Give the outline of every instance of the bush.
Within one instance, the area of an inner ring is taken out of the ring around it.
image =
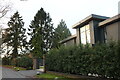
[[[2,58],[2,65],[10,65],[11,61],[9,57],[5,56]]]
[[[33,63],[32,59],[27,56],[22,56],[17,58],[11,59],[10,57],[6,57],[6,56],[2,58],[2,64],[5,65],[11,65],[19,67],[22,67],[28,69],[32,69]]]
[[[27,56],[23,56],[19,58],[17,58],[16,62],[17,60],[17,62],[16,66],[21,67],[27,68],[28,69],[32,69],[33,63],[32,59]]]
[[[54,49],[50,50],[46,57],[46,64],[47,70],[54,71],[62,72],[67,73],[75,74],[88,75],[89,73],[93,74],[97,74],[100,77],[107,77],[116,79],[120,79],[120,42],[110,42],[106,44],[101,44],[99,43],[97,44],[93,47],[89,46],[89,44],[85,45],[74,46],[70,47],[65,47],[63,46],[58,49]]]

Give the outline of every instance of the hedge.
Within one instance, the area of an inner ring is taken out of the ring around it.
[[[27,69],[32,69],[33,63],[32,59],[27,56],[18,57],[14,59],[12,59],[9,57],[6,56],[2,58],[2,65],[13,65],[19,67],[23,67]]]
[[[47,70],[51,71],[55,71],[60,72],[74,74],[85,75],[89,75],[89,74],[98,76],[99,77],[103,77],[116,79],[120,79],[120,42],[113,42],[113,41],[106,44],[97,44],[93,47],[89,46],[89,44],[85,45],[74,46],[70,47],[65,47],[63,46],[58,49],[54,49],[50,50],[48,54],[46,56],[46,66]]]
[[[10,58],[6,56],[5,55],[2,59],[2,65],[10,65],[11,63]]]
[[[17,62],[16,66],[21,67],[23,67],[27,69],[32,69],[33,63],[32,59],[27,56],[22,56],[21,58],[17,58],[16,60]]]

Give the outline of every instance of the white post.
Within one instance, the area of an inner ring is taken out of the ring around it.
[[[2,38],[2,28],[0,26],[0,80],[2,79],[2,63],[1,52],[2,48],[1,50]]]

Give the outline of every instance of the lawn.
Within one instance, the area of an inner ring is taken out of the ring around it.
[[[68,75],[63,75],[51,73],[46,72],[48,73],[45,73],[41,74],[34,76],[38,78],[42,78],[44,80],[44,79],[47,80],[89,80],[87,79],[82,79],[73,77],[75,78],[73,78]]]
[[[18,67],[17,67],[10,65],[1,65],[4,67],[12,69],[17,71],[20,70],[26,70],[26,68]]]
[[[44,69],[44,66],[41,66],[38,68],[43,69]]]
[[[36,75],[37,78],[41,78],[49,80],[62,80],[60,79],[65,80],[75,80],[73,79],[72,79],[65,77],[53,74],[48,73],[44,73],[42,74]]]

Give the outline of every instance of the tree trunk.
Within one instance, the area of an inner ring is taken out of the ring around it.
[[[33,61],[33,70],[38,69],[39,69],[39,60],[36,58],[34,58]]]
[[[33,62],[33,70],[37,69],[36,68],[36,59],[34,57]]]
[[[43,54],[43,64],[44,68],[43,69],[43,73],[46,73],[46,68],[45,59],[45,57],[46,59],[45,54]]]

